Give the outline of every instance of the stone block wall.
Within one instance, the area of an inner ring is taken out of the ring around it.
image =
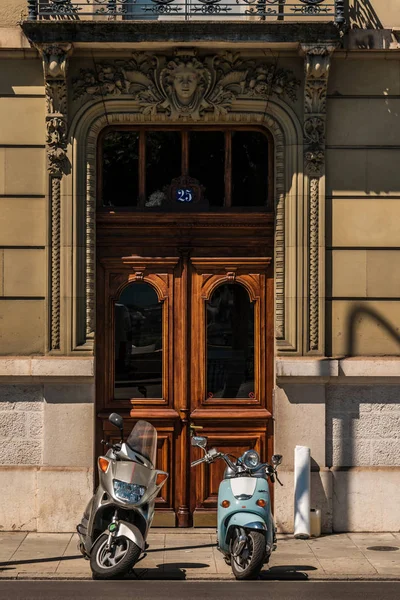
[[[10,54],[0,57],[0,212],[1,216],[0,237],[0,354],[15,356],[44,354],[46,349],[46,301],[48,282],[46,173],[45,138],[45,102],[42,64],[34,50],[25,49],[25,58],[10,58]],[[12,5],[17,11],[18,5],[7,0],[1,3],[0,14],[0,26],[4,24],[1,11]],[[0,28],[0,46],[16,43],[8,39]]]
[[[275,512],[278,531],[293,532],[294,504],[294,450],[296,445],[307,445],[311,451],[311,506],[322,510],[322,531],[326,533],[348,531],[396,531],[400,529],[400,511],[396,490],[400,484],[400,361],[396,359],[373,359],[321,360],[319,365],[301,358],[287,361],[281,358],[278,362],[279,385],[275,397],[275,452],[284,454],[280,477],[285,486],[275,486]]]
[[[0,389],[0,465],[41,465],[43,460],[43,438],[44,416],[43,386],[39,385],[28,386],[20,385],[2,385]]]
[[[93,492],[94,400],[94,385],[88,381],[71,383],[64,381],[36,384],[21,383],[23,372],[30,373],[36,368],[27,359],[3,359],[3,371],[8,371],[18,363],[20,374],[18,383],[4,383],[0,385],[0,486],[2,490],[2,501],[0,505],[0,530],[63,531],[74,531],[84,509]],[[53,374],[61,374],[61,367],[53,364]],[[47,359],[44,371],[51,369],[52,361]]]
[[[400,466],[400,385],[328,385],[327,389],[326,402],[326,449],[327,465],[337,467],[380,466]]]
[[[359,54],[338,55],[333,59],[329,81],[327,108],[326,209],[326,324],[327,342],[326,355],[331,356],[384,356],[400,354],[400,278],[398,266],[400,255],[399,247],[400,183],[396,166],[400,158],[398,140],[400,133],[400,55],[395,52],[386,56]],[[369,9],[388,18],[387,8],[393,12],[395,3],[368,3]],[[363,3],[354,0],[364,12],[368,7]]]

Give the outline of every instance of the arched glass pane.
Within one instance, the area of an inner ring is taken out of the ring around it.
[[[206,305],[207,318],[207,398],[255,398],[254,377],[254,307],[245,288],[238,284],[224,284],[217,288]]]
[[[158,300],[155,290],[147,283],[134,283],[125,288],[115,305],[115,399],[140,398],[162,398],[162,358],[163,354],[162,341],[162,305]]]

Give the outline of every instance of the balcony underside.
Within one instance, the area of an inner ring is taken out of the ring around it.
[[[269,22],[261,21],[255,22],[233,21],[128,21],[119,22],[101,21],[26,21],[21,24],[25,34],[32,43],[53,43],[71,42],[77,44],[109,44],[166,43],[199,43],[222,42],[246,44],[283,44],[296,45],[300,43],[338,43],[341,38],[340,29],[332,22]]]

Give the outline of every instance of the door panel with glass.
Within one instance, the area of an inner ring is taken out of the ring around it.
[[[192,296],[192,356],[197,356],[192,365],[191,380],[192,384],[191,421],[203,426],[203,432],[208,438],[210,446],[215,446],[238,457],[247,449],[254,448],[265,458],[268,444],[268,425],[271,415],[272,356],[273,334],[270,305],[273,300],[272,281],[269,276],[271,259],[267,257],[237,258],[194,258],[192,262],[193,267]],[[191,506],[195,525],[202,526],[214,524],[218,486],[223,474],[223,466],[217,463],[210,465],[203,464],[192,476],[194,482]],[[198,450],[194,450],[193,455],[199,459]]]
[[[158,467],[169,472],[170,476],[157,503],[155,524],[169,526],[209,525],[215,523],[217,490],[221,465],[215,464],[190,471],[190,462],[201,455],[190,444],[190,427],[202,427],[210,443],[237,455],[247,448],[256,448],[265,460],[272,449],[273,316],[274,310],[272,263],[274,227],[273,206],[273,147],[271,135],[259,128],[222,126],[172,125],[164,128],[145,126],[105,129],[100,136],[97,221],[96,226],[96,371],[97,453],[104,451],[100,440],[114,436],[106,418],[112,411],[120,412],[127,421],[127,429],[138,419],[148,419],[158,430]]]
[[[103,258],[99,265],[99,290],[104,300],[100,304],[104,320],[101,337],[98,341],[98,407],[101,401],[102,438],[114,435],[105,417],[114,409],[126,414],[128,428],[137,418],[149,419],[159,431],[158,466],[172,475],[158,502],[156,523],[172,526],[176,523],[183,526],[192,524],[203,526],[214,523],[217,485],[220,476],[218,464],[190,472],[190,461],[198,450],[190,447],[190,425],[201,427],[211,443],[236,454],[245,448],[254,447],[265,456],[268,444],[268,424],[270,416],[270,377],[272,356],[268,351],[272,331],[268,303],[272,301],[269,257],[237,258],[221,258],[189,257],[187,251],[176,257],[147,257]]]

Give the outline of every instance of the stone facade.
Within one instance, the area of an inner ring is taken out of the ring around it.
[[[0,434],[1,438],[0,447],[0,459],[2,465],[41,465],[43,460],[44,407],[42,386],[4,385],[1,389],[2,396],[0,403]]]
[[[275,450],[284,455],[283,488],[276,486],[276,518],[281,531],[293,530],[293,460],[295,444],[310,445],[312,456],[312,502],[323,510],[323,531],[383,531],[400,529],[400,512],[396,500],[400,477],[400,180],[397,167],[400,159],[400,16],[397,0],[349,1],[349,30],[335,40],[321,41],[303,44],[285,41],[285,49],[269,48],[268,40],[244,49],[234,43],[241,56],[223,69],[236,76],[234,88],[224,88],[223,102],[214,68],[215,57],[232,49],[232,41],[217,45],[198,43],[197,59],[170,59],[168,75],[162,69],[166,56],[173,57],[177,44],[165,41],[157,55],[158,67],[152,77],[133,52],[143,51],[140,43],[124,46],[93,42],[93,54],[102,68],[93,72],[93,57],[83,46],[60,39],[62,45],[31,44],[17,23],[27,12],[26,0],[3,0],[0,10],[0,402],[0,478],[4,495],[0,513],[0,523],[5,530],[72,531],[93,488],[94,443],[95,227],[94,223],[96,139],[106,123],[166,122],[185,118],[186,104],[170,87],[174,69],[201,70],[201,93],[193,96],[187,118],[197,121],[262,123],[271,131],[275,142],[276,238],[276,331]],[[252,61],[278,65],[280,74],[268,99],[248,64]],[[129,90],[140,72],[142,89]],[[149,59],[155,50],[150,43],[144,50]],[[117,59],[125,64],[110,72]],[[151,86],[151,97],[143,93]]]

